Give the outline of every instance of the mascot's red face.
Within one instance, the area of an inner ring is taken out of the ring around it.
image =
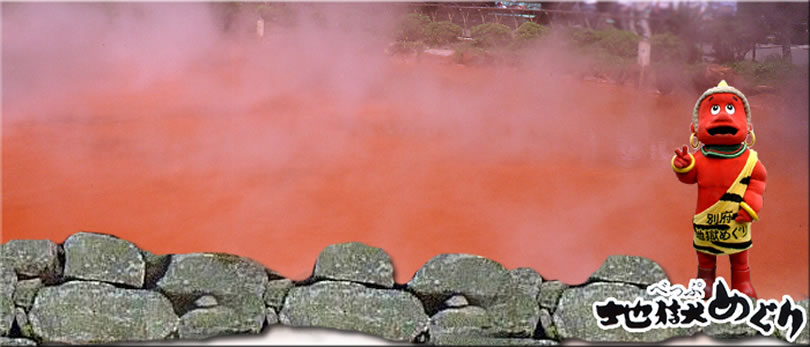
[[[731,145],[738,144],[744,141],[747,135],[748,129],[748,125],[743,102],[741,98],[731,93],[716,93],[704,99],[701,103],[698,110],[698,130],[696,136],[702,143],[710,145]]]

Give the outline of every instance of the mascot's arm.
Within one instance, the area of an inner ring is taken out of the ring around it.
[[[746,191],[743,198],[743,202],[754,212],[754,216],[745,208],[741,204],[741,208],[738,213],[738,217],[734,220],[738,222],[748,222],[759,219],[758,215],[763,206],[763,196],[765,191],[766,185],[767,172],[763,164],[758,161],[754,168]]]

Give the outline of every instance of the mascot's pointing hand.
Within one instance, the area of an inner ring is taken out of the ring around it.
[[[690,165],[693,159],[689,154],[686,145],[684,145],[682,150],[675,149],[675,153],[674,166],[680,169],[684,168]]]

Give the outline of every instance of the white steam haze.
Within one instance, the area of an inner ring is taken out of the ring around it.
[[[388,56],[384,50],[393,39],[397,18],[409,10],[399,3],[286,3],[288,23],[265,22],[266,35],[260,39],[253,34],[256,19],[248,11],[237,13],[228,32],[221,3],[3,3],[2,8],[3,242],[12,237],[49,238],[58,243],[78,229],[112,233],[154,253],[225,252],[253,258],[291,279],[306,279],[319,252],[330,243],[359,241],[385,249],[393,258],[398,283],[404,283],[433,255],[458,252],[484,255],[509,267],[530,266],[546,278],[581,284],[610,254],[646,255],[663,266],[674,283],[685,283],[695,270],[694,252],[689,241],[696,187],[679,184],[668,166],[672,150],[686,144],[695,94],[681,91],[664,96],[628,87],[584,83],[576,77],[584,73],[582,58],[551,41],[520,54],[520,63],[508,66],[477,66]],[[761,156],[769,170],[768,216],[757,227],[758,232],[806,234],[806,226],[780,222],[807,219],[807,183],[807,100],[780,101],[790,113],[761,106],[770,99],[751,97]],[[806,284],[807,275],[780,265],[807,258],[807,251],[764,240],[750,257],[757,275],[775,280],[758,282],[760,295],[781,296],[785,285],[805,296],[787,277]],[[776,148],[791,146],[797,155],[788,161]],[[651,230],[651,219],[661,217],[660,230]],[[718,273],[728,272],[726,260],[721,260]],[[808,244],[804,234],[793,244]]]

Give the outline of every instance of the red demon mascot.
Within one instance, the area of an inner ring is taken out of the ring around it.
[[[758,159],[757,153],[751,149],[756,139],[751,122],[750,106],[745,96],[738,90],[721,81],[718,86],[708,89],[698,100],[694,107],[689,145],[696,149],[702,143],[701,149],[692,156],[685,145],[682,150],[676,150],[671,165],[680,181],[689,184],[698,183],[698,197],[696,211],[693,220],[693,245],[697,252],[698,264],[697,278],[703,279],[706,284],[705,296],[710,298],[716,274],[716,255],[729,255],[731,267],[731,287],[756,300],[756,294],[751,281],[747,250],[751,247],[751,222],[758,220],[766,185],[766,169]],[[750,135],[750,143],[746,141]]]

